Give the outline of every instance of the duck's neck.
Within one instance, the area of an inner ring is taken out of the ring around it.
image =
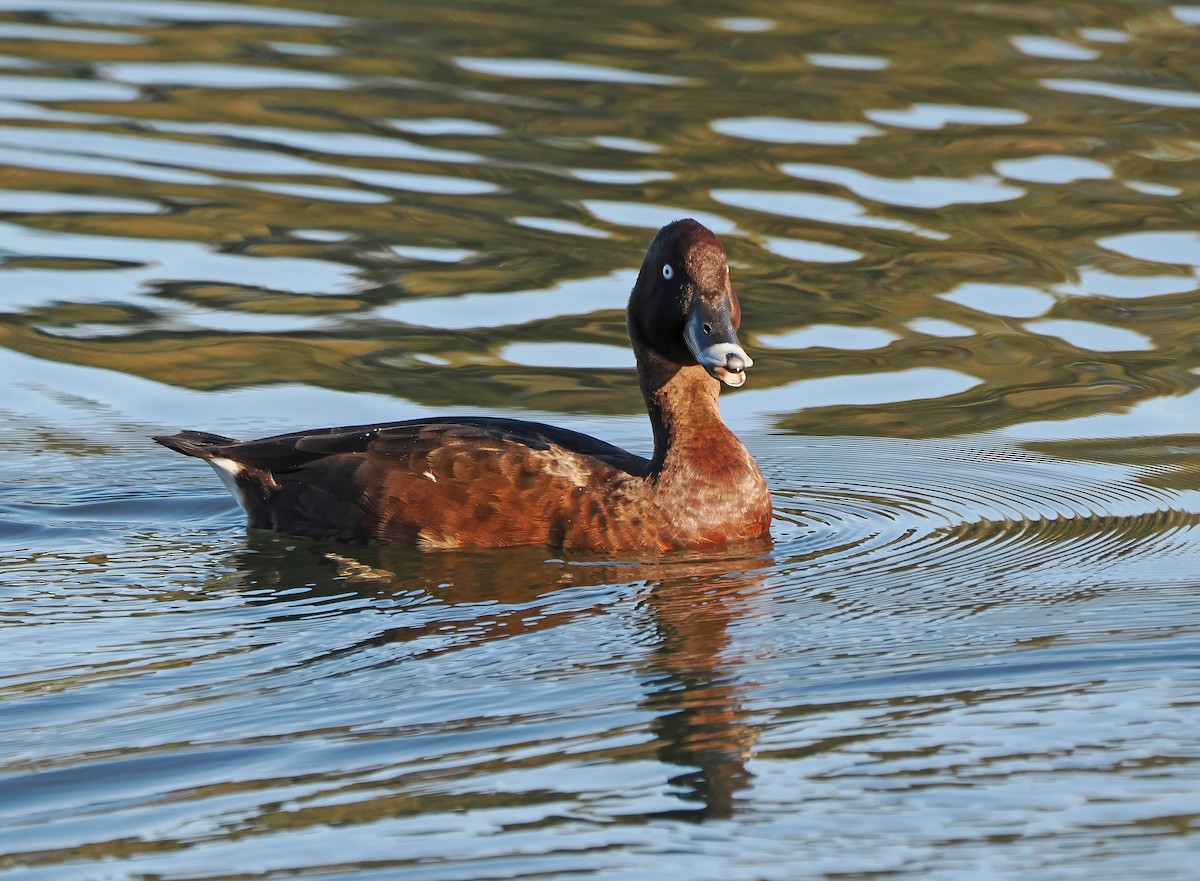
[[[743,453],[744,448],[721,419],[718,404],[720,383],[698,365],[680,367],[652,353],[639,353],[638,371],[654,434],[654,451],[649,477],[657,478],[687,468],[694,470],[708,462],[727,462],[731,448]]]

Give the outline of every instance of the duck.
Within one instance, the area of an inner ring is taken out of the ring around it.
[[[646,458],[582,433],[537,422],[487,416],[435,418],[301,431],[245,441],[201,431],[186,431],[152,438],[167,448],[208,462],[246,513],[248,526],[307,538],[357,544],[391,544],[431,550],[540,545],[560,550],[644,554],[708,551],[770,540],[773,501],[757,462],[722,419],[717,402],[722,386],[742,387],[753,361],[737,340],[742,308],[732,286],[725,249],[716,235],[694,219],[680,219],[661,227],[649,245],[627,305],[627,327],[653,435],[653,456]]]

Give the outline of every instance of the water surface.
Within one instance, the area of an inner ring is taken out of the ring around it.
[[[1200,530],[1200,184],[1200,7],[1152,2],[753,4],[247,3],[115,0],[0,0],[0,808],[0,874],[11,879],[566,878],[1194,878],[1200,798]],[[680,215],[697,217],[723,237],[744,309],[742,340],[757,362],[744,389],[724,395],[723,412],[760,461],[776,496],[775,547],[756,558],[637,561],[557,556],[542,549],[446,554],[339,547],[250,532],[209,469],[153,446],[148,435],[192,426],[245,437],[303,427],[473,412],[554,421],[645,452],[651,444],[624,332],[623,305],[653,230]]]

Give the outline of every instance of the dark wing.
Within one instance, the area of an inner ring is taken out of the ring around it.
[[[155,439],[174,450],[210,461],[246,510],[249,525],[303,536],[357,542],[378,540],[435,547],[492,546],[515,544],[562,544],[569,529],[606,528],[606,515],[594,495],[649,472],[649,461],[583,434],[538,423],[495,418],[473,417],[441,420],[422,420],[306,431],[241,442],[201,432],[185,432]]]
[[[381,424],[310,430],[241,442],[212,436],[214,443],[204,444],[205,458],[220,456],[268,472],[278,474],[294,471],[321,459],[347,454],[366,453],[391,459],[403,459],[448,443],[469,447],[473,444],[519,444],[539,451],[555,446],[595,459],[633,475],[644,475],[649,465],[646,459],[584,434],[540,423],[489,417],[466,417],[445,419],[423,419]]]

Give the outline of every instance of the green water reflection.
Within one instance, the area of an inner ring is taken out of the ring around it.
[[[29,38],[19,29],[48,17],[15,5],[0,32],[0,53],[36,62],[7,76],[19,98],[0,132],[0,185],[10,192],[9,224],[49,234],[13,242],[2,280],[21,305],[3,315],[3,345],[39,357],[110,368],[202,390],[281,381],[390,394],[426,405],[633,414],[641,408],[627,369],[512,363],[503,356],[511,345],[565,342],[621,347],[627,278],[654,226],[673,215],[697,214],[724,234],[744,303],[749,343],[761,353],[753,387],[781,390],[769,400],[780,425],[797,432],[939,436],[1105,412],[1195,389],[1197,303],[1193,119],[1188,76],[1196,29],[1164,6],[1121,3],[1027,7],[865,2],[836,7],[707,9],[528,5],[504,10],[484,4],[341,4],[334,19],[246,14],[243,22],[144,12],[96,42]],[[968,387],[859,405],[811,407],[787,386],[802,379],[899,373],[928,366],[964,375]],[[884,330],[886,343],[852,351],[813,340],[801,348],[757,346],[757,337],[812,325]],[[452,326],[440,328],[436,310],[405,307],[442,297]],[[22,195],[64,193],[59,205],[22,207]],[[965,301],[946,295],[979,282],[996,287]],[[1138,101],[1121,98],[1120,85],[1159,89]],[[528,303],[505,303],[505,293],[543,291]],[[125,205],[88,207],[95,196],[132,200]],[[247,261],[197,259],[194,248]],[[471,325],[481,296],[498,300]],[[1031,291],[1044,295],[1030,306],[1008,304]]]
[[[692,880],[913,877],[1192,878],[1200,786],[1196,749],[1200,378],[1200,6],[1137,2],[550,3],[111,0],[0,0],[0,628],[0,873],[25,881],[79,878],[686,878]],[[243,531],[234,505],[207,470],[151,447],[147,435],[189,426],[236,434],[457,412],[535,415],[644,451],[647,431],[626,342],[623,307],[646,244],[661,223],[688,214],[714,227],[728,248],[754,370],[721,408],[760,461],[777,501],[772,554],[748,560],[625,561],[336,548]]]

